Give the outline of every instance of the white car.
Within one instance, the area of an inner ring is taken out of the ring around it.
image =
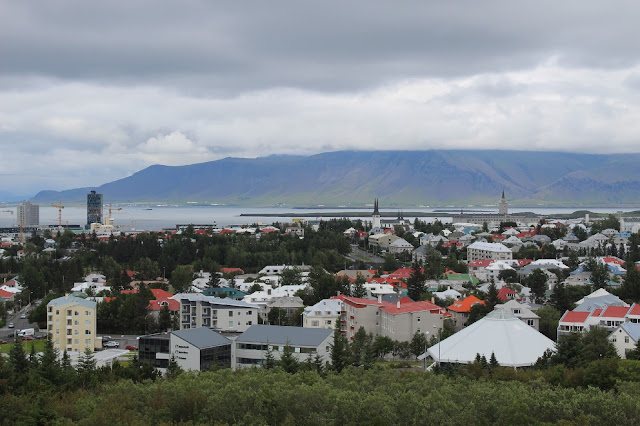
[[[26,315],[24,314],[25,313],[21,314],[20,318],[22,319],[26,319]]]
[[[103,346],[106,347],[110,347],[115,348],[119,347],[119,342],[113,341],[106,341],[108,342],[104,342]]]
[[[15,323],[11,322],[8,324],[8,328],[14,328],[14,324]]]

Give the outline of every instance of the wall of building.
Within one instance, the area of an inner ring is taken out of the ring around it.
[[[96,326],[96,315],[95,308],[91,308],[80,305],[76,303],[70,303],[66,305],[47,307],[47,329],[52,338],[55,347],[60,350],[84,352],[87,348],[93,352],[95,348]]]

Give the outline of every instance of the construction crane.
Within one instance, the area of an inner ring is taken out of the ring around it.
[[[112,203],[109,203],[109,218],[113,217],[112,216],[112,210],[115,211],[120,211],[123,209],[121,208],[112,208]]]
[[[61,202],[60,200],[58,204],[51,204],[52,207],[54,207],[58,208],[59,216],[59,223],[58,228],[61,229],[62,229],[62,210],[64,207]]]

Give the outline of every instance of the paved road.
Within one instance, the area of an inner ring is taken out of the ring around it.
[[[21,316],[23,313],[27,318],[29,311],[29,306],[23,308],[18,312],[13,315],[8,315],[5,327],[0,328],[0,339],[6,340],[14,337],[14,332],[24,329],[29,328],[34,328],[39,336],[40,335],[45,333],[38,333],[38,328],[36,323],[29,323],[28,318],[22,319]],[[13,323],[15,327],[11,328],[8,327],[9,323]]]
[[[366,264],[380,264],[384,263],[384,259],[376,255],[363,250],[357,245],[351,245],[352,252],[347,255],[348,258],[355,262],[362,261]]]

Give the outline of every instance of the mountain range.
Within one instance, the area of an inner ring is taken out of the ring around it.
[[[150,166],[130,176],[96,187],[54,191],[41,191],[30,201],[44,203],[61,201],[65,203],[84,203],[89,189],[104,194],[104,202],[171,203],[190,203],[260,206],[284,205],[289,206],[364,206],[379,197],[381,206],[459,206],[495,204],[503,190],[511,205],[534,206],[637,206],[640,199],[640,154],[590,154],[546,152],[473,150],[430,150],[426,151],[337,151],[308,156],[275,156],[255,158],[226,158],[214,161],[184,166]]]

